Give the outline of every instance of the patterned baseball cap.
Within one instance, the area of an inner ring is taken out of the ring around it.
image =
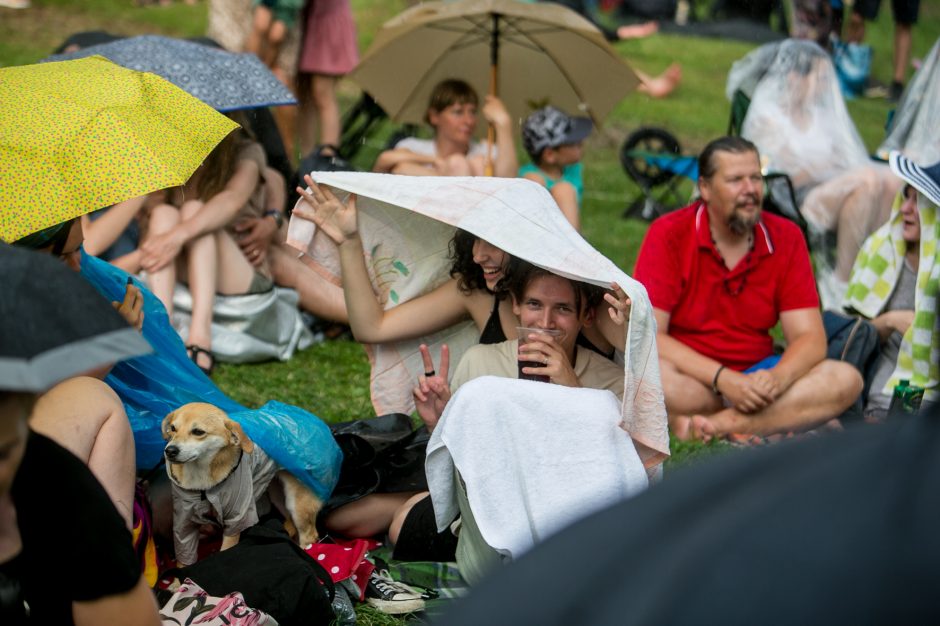
[[[571,117],[553,106],[546,106],[531,113],[523,123],[522,132],[523,144],[526,151],[533,159],[537,158],[544,149],[582,141],[591,133],[593,125],[590,119],[586,117]]]

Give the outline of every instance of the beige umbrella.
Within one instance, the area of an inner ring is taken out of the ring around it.
[[[450,78],[459,78],[471,84],[479,92],[499,95],[514,118],[520,119],[539,106],[549,103],[571,114],[588,115],[598,124],[623,97],[638,85],[638,77],[591,23],[570,9],[551,3],[528,4],[511,0],[462,0],[458,2],[430,2],[417,5],[386,22],[351,77],[383,107],[390,117],[399,122],[422,123],[431,91],[438,82]]]

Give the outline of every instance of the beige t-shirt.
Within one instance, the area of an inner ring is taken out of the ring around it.
[[[495,344],[479,344],[469,349],[460,360],[453,374],[450,385],[454,393],[463,384],[478,377],[489,375],[510,378],[518,378],[518,340],[510,340]],[[576,346],[574,371],[583,387],[611,390],[622,401],[624,390],[624,372],[623,368],[594,352],[580,346]]]

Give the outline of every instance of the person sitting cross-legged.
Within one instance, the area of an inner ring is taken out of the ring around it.
[[[449,358],[445,345],[436,369],[426,346],[421,346],[427,372],[414,389],[416,410],[432,433],[426,466],[433,500],[425,493],[414,496],[396,512],[388,537],[395,545],[395,559],[456,561],[463,579],[474,585],[490,570],[571,521],[618,498],[634,494],[648,485],[647,474],[621,419],[620,406],[624,382],[624,368],[575,343],[581,327],[593,322],[594,308],[603,291],[524,263],[514,274],[510,288],[519,322],[532,330],[521,348],[518,339],[473,347],[464,354],[448,383]],[[435,491],[441,477],[449,483],[448,461],[441,461],[444,449],[460,472],[452,490]],[[565,460],[550,468],[532,466],[533,459],[556,459],[559,448]],[[502,458],[496,481],[477,470],[492,466],[492,458]],[[581,481],[575,490],[566,490],[566,479],[589,475],[588,484]],[[616,313],[618,323],[625,324],[630,314],[628,300]],[[540,376],[547,385],[498,380]],[[440,526],[452,522],[459,508],[461,522],[458,533]],[[510,454],[504,449],[523,441],[526,449]],[[548,336],[544,331],[558,331],[558,337]]]
[[[860,394],[864,382],[856,369],[845,363],[825,359],[827,344],[807,248],[798,226],[783,218],[762,212],[762,177],[758,149],[743,138],[725,137],[712,141],[700,155],[699,201],[655,220],[645,237],[636,263],[635,276],[648,290],[658,327],[657,339],[665,401],[673,433],[681,439],[692,437],[706,439],[736,433],[763,435],[814,428],[841,414]],[[770,331],[779,321],[787,347],[781,355],[775,356]]]

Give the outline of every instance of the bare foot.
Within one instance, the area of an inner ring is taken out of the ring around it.
[[[697,440],[707,443],[719,435],[717,430],[711,420],[704,416],[700,415],[695,415],[691,417],[691,438]]]
[[[650,77],[641,73],[638,73],[641,79],[641,83],[638,90],[647,94],[654,98],[663,98],[667,96],[677,87],[681,80],[682,72],[681,66],[677,63],[672,63],[663,73],[655,77]]]
[[[620,40],[645,38],[658,32],[659,28],[657,21],[650,21],[640,24],[636,24],[624,25],[617,28],[616,34]]]
[[[672,419],[670,426],[673,435],[680,441],[686,441],[690,439],[691,418],[687,416],[679,416]]]

